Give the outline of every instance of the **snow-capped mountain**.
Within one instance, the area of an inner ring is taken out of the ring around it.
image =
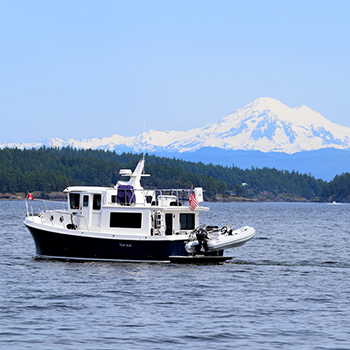
[[[126,137],[115,135],[101,139],[77,140],[50,139],[32,144],[0,144],[0,147],[13,147],[24,148],[39,147],[44,145],[49,147],[54,146],[58,147],[69,146],[80,148],[104,149],[120,151],[125,150],[130,150],[138,152],[145,150],[149,152],[163,151],[172,152],[193,152],[205,147],[216,148],[227,150],[256,150],[264,152],[283,152],[291,154],[301,151],[308,151],[326,148],[350,149],[350,128],[341,126],[331,122],[315,111],[305,106],[290,108],[279,101],[271,98],[258,98],[258,99],[215,123],[204,126],[204,127],[183,132],[175,131],[162,132],[153,130],[135,137]]]
[[[350,148],[350,128],[344,127],[331,122],[315,111],[305,106],[299,107],[291,108],[272,98],[258,98],[252,103],[230,115],[220,120],[219,122],[208,127],[206,133],[216,140],[216,147],[227,149],[257,150],[264,152],[283,152],[291,154],[297,152],[315,150],[323,148],[335,148],[346,149]]]

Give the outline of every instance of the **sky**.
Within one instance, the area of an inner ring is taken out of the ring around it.
[[[66,0],[54,1],[0,0],[0,143],[18,143],[42,141],[48,138],[77,139],[101,138],[115,134],[126,136],[137,136],[145,130],[169,130],[186,131],[213,123],[260,97],[272,97],[291,107],[309,106],[334,123],[350,127],[350,1],[266,0],[197,1],[111,0],[94,1]]]

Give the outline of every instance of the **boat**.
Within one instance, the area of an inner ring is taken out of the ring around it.
[[[203,204],[203,189],[199,187],[188,189],[170,189],[154,190],[144,189],[141,185],[141,178],[149,175],[144,173],[145,158],[141,158],[134,171],[127,169],[120,169],[120,175],[129,177],[128,181],[120,181],[113,187],[76,186],[68,187],[63,191],[67,196],[67,202],[55,202],[35,199],[31,196],[25,200],[27,212],[24,223],[32,235],[36,248],[37,258],[94,261],[165,262],[221,262],[231,258],[224,256],[224,249],[240,246],[252,238],[256,231],[248,226],[235,230],[226,225],[220,228],[212,226],[200,225],[199,219],[201,214],[210,209]]]
[[[240,229],[233,230],[231,226],[224,226],[219,229],[217,226],[213,227],[206,227],[203,225],[194,230],[191,237],[189,242],[185,246],[186,251],[189,253],[194,254],[204,253],[216,251],[223,249],[227,249],[241,246],[249,240],[254,237],[255,231],[252,227],[248,226],[241,227]]]

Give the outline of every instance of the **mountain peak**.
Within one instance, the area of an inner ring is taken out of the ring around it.
[[[260,110],[263,109],[276,109],[283,108],[281,109],[288,107],[278,100],[273,98],[267,97],[260,97],[256,99],[252,102],[253,103],[247,105],[246,107],[250,106],[251,104],[252,108]]]

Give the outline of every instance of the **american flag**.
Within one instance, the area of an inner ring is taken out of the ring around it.
[[[191,188],[191,194],[189,200],[189,205],[191,210],[193,211],[196,207],[198,205],[198,201],[195,196],[193,192],[193,188]]]

